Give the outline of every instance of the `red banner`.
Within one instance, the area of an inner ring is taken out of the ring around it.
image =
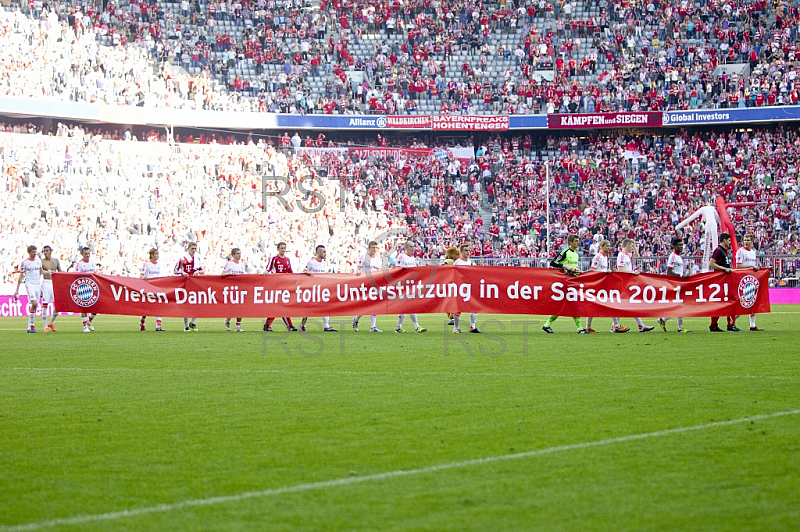
[[[391,128],[403,128],[407,129],[420,128],[431,128],[431,115],[386,115],[386,127]]]
[[[509,130],[509,115],[490,116],[470,115],[432,115],[432,130],[458,130],[481,131]]]
[[[57,309],[64,311],[110,314],[214,318],[226,317],[379,315],[410,313],[477,312],[485,313],[613,317],[722,316],[769,312],[768,270],[736,270],[730,274],[714,273],[698,274],[686,279],[659,275],[587,272],[573,278],[553,269],[478,266],[464,267],[443,266],[387,270],[366,275],[342,274],[309,275],[305,274],[177,277],[168,277],[146,280],[136,278],[68,273],[53,274]]]
[[[366,147],[362,148],[348,148],[348,153],[357,155],[358,156],[377,157],[381,158],[392,157],[397,157],[401,155],[408,156],[431,156],[435,153],[433,148],[401,148],[379,147]]]
[[[611,128],[634,127],[661,127],[663,112],[621,112],[616,113],[570,114],[551,114],[547,116],[548,128],[560,129],[569,128]]]

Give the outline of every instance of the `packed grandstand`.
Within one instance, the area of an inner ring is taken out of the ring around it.
[[[602,234],[616,248],[623,238],[633,238],[642,256],[667,256],[677,223],[718,196],[759,204],[731,213],[737,227],[753,233],[761,254],[798,253],[797,164],[800,141],[795,123],[704,128],[512,131],[453,134],[266,130],[247,133],[234,127],[169,129],[67,121],[44,113],[33,118],[5,117],[0,136],[0,156],[6,188],[0,218],[5,237],[0,247],[0,276],[9,284],[28,244],[51,245],[66,262],[77,260],[79,246],[90,246],[103,273],[136,275],[151,246],[162,250],[162,260],[177,260],[188,242],[197,241],[209,271],[220,271],[232,247],[241,247],[250,272],[262,271],[277,242],[286,241],[291,259],[299,266],[323,243],[334,271],[353,271],[367,241],[381,235],[387,258],[406,237],[416,241],[421,258],[437,259],[451,243],[472,242],[474,256],[498,259],[530,258],[526,264],[546,264],[570,232],[578,234],[586,256]],[[303,2],[108,2],[101,4],[33,1],[24,5],[12,2],[0,14],[0,93],[5,97],[140,108],[321,115],[539,115],[770,107],[797,104],[797,5],[755,1],[635,2],[609,1],[490,3],[455,1]],[[703,231],[698,223],[686,229],[687,253],[697,253]]]

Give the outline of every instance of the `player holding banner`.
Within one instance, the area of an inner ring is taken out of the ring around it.
[[[592,260],[590,271],[594,271],[608,273],[611,271],[608,259],[608,255],[610,250],[610,242],[607,240],[602,240],[599,244],[599,248]],[[592,328],[593,317],[586,317],[586,333],[595,334],[598,332]]]
[[[42,284],[42,318],[45,325],[44,332],[50,331],[55,332],[54,322],[58,314],[55,309],[52,276],[53,273],[62,272],[59,259],[52,257],[52,246],[46,245],[43,249],[44,258],[42,260],[43,277]]]
[[[691,263],[685,266],[681,255],[683,250],[684,244],[683,239],[679,237],[672,238],[673,251],[668,260],[667,265],[667,275],[681,277],[689,277],[691,270]],[[683,328],[683,317],[676,317],[678,327],[677,332],[682,333],[688,333],[689,331]],[[667,317],[662,317],[657,320],[659,325],[664,332],[666,332],[666,322],[671,318]]]
[[[155,248],[151,248],[148,252],[149,260],[143,263],[141,270],[141,278],[146,280],[161,277],[161,266],[158,262],[159,256],[159,251]],[[163,332],[162,323],[162,317],[156,317],[156,332]],[[145,331],[146,316],[142,316],[140,319],[140,331]]]
[[[736,264],[737,268],[750,269],[757,271],[759,270],[756,251],[753,247],[754,243],[754,235],[751,233],[746,233],[743,237],[743,246],[737,250],[736,257]],[[756,332],[760,332],[764,330],[756,326],[756,314],[750,314],[750,331]]]
[[[88,246],[84,246],[80,251],[82,258],[75,263],[74,268],[77,273],[94,274],[97,270],[97,266],[93,260],[91,260],[91,250]],[[84,333],[88,333],[94,331],[93,320],[98,314],[93,314],[81,313],[81,317]]]
[[[241,261],[241,251],[238,247],[231,250],[231,258],[224,267],[222,277],[227,277],[240,275],[245,273],[244,265]],[[236,317],[235,332],[239,333],[244,332],[241,326],[242,322],[242,317]],[[225,319],[224,325],[226,330],[230,332],[230,317]]]
[[[265,274],[265,276],[272,273],[281,274],[289,274],[293,273],[290,259],[285,256],[287,246],[285,242],[280,242],[276,245],[278,254],[270,258]],[[275,318],[268,316],[263,327],[263,331],[268,332],[273,332],[272,325]],[[295,328],[290,317],[282,317],[283,321],[286,326],[288,331],[295,332],[299,329]]]
[[[616,270],[619,272],[631,273],[634,275],[639,275],[640,271],[633,268],[632,258],[639,258],[639,254],[635,247],[633,240],[627,238],[622,241],[621,250],[617,257],[616,266]],[[633,318],[637,324],[640,333],[652,331],[655,327],[645,325],[639,317]],[[618,318],[613,318],[612,323],[613,327],[611,332],[623,332],[624,327],[620,327]]]
[[[567,238],[567,247],[562,250],[550,263],[552,267],[560,269],[566,274],[572,276],[576,276],[581,273],[578,266],[579,258],[577,251],[580,242],[577,234],[570,234]],[[557,320],[559,316],[555,315],[550,315],[541,329],[546,333],[551,334],[555,333],[551,326]],[[590,334],[587,330],[581,327],[579,317],[572,317],[578,334]]]
[[[20,285],[24,278],[28,297],[28,324],[27,333],[36,333],[35,326],[35,318],[41,293],[42,265],[42,261],[37,255],[37,247],[31,244],[27,249],[29,257],[23,260],[20,266],[20,273],[14,296],[15,302],[18,298],[18,293]]]
[[[187,247],[187,253],[179,260],[174,269],[174,273],[185,278],[193,276],[202,275],[204,271],[200,259],[196,254],[197,246],[196,242],[190,242]],[[196,318],[190,318],[184,317],[184,332],[197,332]]]
[[[396,266],[405,269],[417,267],[417,262],[414,256],[415,244],[410,241],[406,241],[402,252],[397,256]],[[419,325],[417,314],[414,313],[409,315],[417,333],[423,333],[427,331],[427,329]],[[405,331],[402,327],[406,314],[402,314],[398,316],[398,321],[395,333],[404,333]]]
[[[368,252],[364,255],[356,273],[358,276],[362,273],[368,275],[374,272],[382,269],[381,258],[377,253],[378,244],[375,240],[368,243]],[[371,323],[370,332],[375,333],[382,333],[383,331],[377,328],[377,315],[370,315]],[[358,332],[358,326],[361,315],[358,315],[353,318],[352,327],[355,332]]]
[[[324,261],[326,258],[326,248],[322,245],[318,245],[315,250],[315,256],[310,259],[302,273],[310,275],[311,274],[320,274],[327,273],[328,268]],[[338,332],[337,329],[330,327],[328,316],[324,316],[323,319],[324,332]],[[301,323],[300,332],[306,332],[306,324],[309,317],[303,317]]]
[[[473,262],[469,259],[470,253],[470,244],[461,244],[459,247],[460,257],[454,261],[454,266],[471,266]],[[470,333],[481,334],[481,331],[477,327],[477,313],[470,313],[470,326],[469,331]],[[458,312],[454,314],[453,334],[458,334],[462,333],[459,327],[461,314],[462,313]]]
[[[713,251],[709,263],[710,271],[720,271],[729,274],[732,272],[728,252],[731,245],[731,235],[724,232],[719,235],[718,242],[718,247]],[[740,330],[736,325],[736,315],[726,317],[727,325],[727,331],[732,332],[740,332]],[[710,332],[724,332],[719,326],[719,316],[712,316],[709,328]]]

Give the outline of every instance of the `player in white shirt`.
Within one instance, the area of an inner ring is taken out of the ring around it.
[[[463,244],[459,246],[460,257],[454,261],[453,266],[470,266],[473,264],[469,258],[470,256],[470,244]],[[476,323],[477,319],[477,313],[470,313],[470,327],[469,332],[480,334],[481,332],[477,327]],[[460,312],[454,314],[453,333],[456,334],[462,333],[459,327],[461,314]]]
[[[24,278],[28,297],[28,327],[26,332],[31,333],[36,333],[35,326],[35,318],[41,294],[42,266],[42,261],[37,255],[37,248],[33,245],[27,246],[28,257],[21,262],[20,269],[20,274],[14,295],[14,300],[18,300],[18,290]]]
[[[141,278],[146,280],[161,277],[162,275],[161,266],[158,262],[159,258],[159,251],[155,248],[151,248],[148,252],[149,260],[143,263],[141,270]],[[155,331],[160,332],[165,331],[162,327],[162,317],[156,317],[156,327]],[[142,316],[140,319],[140,330],[145,331],[146,330],[145,326],[146,316]]]
[[[241,251],[238,247],[231,250],[231,259],[227,261],[226,265],[224,266],[222,276],[225,277],[240,275],[245,273],[244,263],[241,262]],[[242,317],[236,317],[235,332],[244,332],[241,326],[242,322]],[[224,325],[226,330],[230,332],[230,317],[225,319]]]
[[[417,262],[414,256],[415,244],[410,241],[406,241],[404,245],[403,251],[398,254],[396,261],[396,266],[405,269],[417,267]],[[420,326],[418,321],[417,314],[410,314],[410,317],[417,333],[423,333],[427,331],[427,329]],[[402,327],[406,314],[402,314],[398,316],[398,321],[395,333],[404,333],[405,331]]]
[[[328,273],[328,267],[325,261],[326,259],[326,248],[322,245],[318,245],[315,250],[315,256],[310,259],[302,273],[307,274],[321,274]],[[330,326],[329,317],[325,316],[323,319],[323,332],[338,332],[338,330]],[[303,317],[301,323],[300,332],[306,332],[306,324],[309,317]]]
[[[91,260],[91,252],[90,247],[86,246],[81,249],[81,259],[76,262],[74,266],[76,272],[80,273],[91,274],[96,273],[97,267],[93,260]],[[98,314],[93,314],[81,313],[81,317],[83,328],[83,332],[87,333],[93,331],[94,331],[93,320]]]
[[[598,251],[594,256],[591,264],[590,271],[596,271],[606,273],[611,272],[608,256],[610,249],[610,242],[604,239],[600,241],[597,247]],[[596,334],[597,332],[592,327],[593,317],[587,317],[586,322],[586,331],[591,334]]]
[[[368,252],[363,257],[357,272],[357,276],[363,274],[368,275],[372,272],[378,271],[382,269],[381,257],[377,252],[378,248],[378,244],[375,240],[368,243]],[[382,333],[383,331],[377,328],[377,315],[370,315],[371,323],[370,332],[377,333]],[[361,315],[356,315],[353,320],[352,325],[354,331],[358,333],[358,325]]]
[[[45,326],[43,331],[47,332],[49,331],[56,332],[54,322],[58,314],[55,309],[52,278],[52,274],[61,271],[60,263],[59,259],[52,257],[52,247],[46,244],[43,248],[44,257],[42,260],[43,280],[42,278],[42,319]]]
[[[667,275],[682,277],[688,277],[691,273],[691,263],[685,265],[681,255],[684,247],[683,239],[679,237],[672,238],[673,251],[667,262]],[[688,333],[689,331],[683,328],[683,317],[676,317],[678,327],[677,332],[682,333]],[[666,323],[670,318],[666,317],[658,318],[658,323],[662,330],[666,333]]]
[[[616,266],[616,270],[619,272],[631,273],[635,275],[641,273],[633,268],[632,258],[638,258],[639,256],[632,239],[624,239],[621,246],[621,250],[617,257]],[[612,327],[611,332],[627,332],[627,328],[620,327],[618,318],[612,318]],[[638,316],[635,320],[638,326],[640,332],[648,332],[653,330],[654,326],[646,326]]]
[[[748,233],[743,236],[743,246],[737,250],[735,260],[737,268],[748,269],[759,270],[756,250],[754,248],[754,234]],[[756,326],[756,314],[750,314],[750,331],[759,332],[764,330]]]

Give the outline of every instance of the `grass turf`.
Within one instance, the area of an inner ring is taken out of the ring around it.
[[[594,320],[598,335],[577,335],[569,318],[555,322],[556,335],[543,334],[539,317],[480,316],[485,335],[451,335],[441,316],[420,316],[429,333],[394,335],[394,318],[380,318],[383,335],[368,333],[369,317],[361,318],[361,332],[353,333],[347,320],[337,324],[342,333],[291,333],[261,333],[257,320],[245,320],[246,334],[226,333],[220,320],[198,320],[199,333],[183,333],[181,320],[165,319],[166,333],[139,332],[136,317],[97,317],[95,333],[83,334],[77,317],[59,317],[57,333],[26,335],[24,319],[0,320],[0,531],[30,523],[29,529],[132,530],[155,529],[186,530],[618,530],[795,530],[800,516],[800,413],[725,425],[706,424],[800,409],[797,307],[784,306],[758,318],[764,333],[708,334],[706,319],[686,319],[691,334],[662,333],[611,335],[608,318]],[[440,469],[424,468],[539,450],[540,454]],[[617,442],[612,439],[695,425],[699,429]],[[142,508],[145,512],[96,518],[88,516]],[[418,469],[413,474],[382,477],[381,473]],[[259,491],[252,497],[206,500]],[[295,491],[281,493],[261,491],[294,487]],[[320,486],[309,484],[339,479],[343,482]],[[609,439],[604,445],[579,445]]]

